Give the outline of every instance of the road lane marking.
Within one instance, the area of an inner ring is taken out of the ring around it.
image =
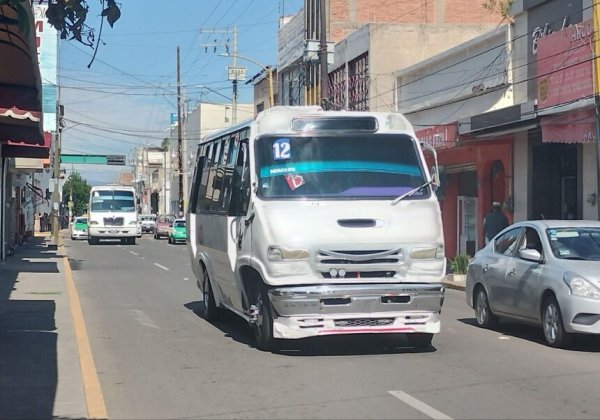
[[[74,325],[77,346],[87,408],[88,418],[103,419],[108,418],[104,399],[93,357],[81,306],[77,290],[73,279],[72,272],[67,256],[63,255],[63,265],[65,273],[65,279],[68,291],[71,311]]]
[[[130,309],[129,311],[134,319],[138,322],[143,326],[150,327],[148,328],[160,329],[160,327],[153,322],[144,311],[136,309]]]
[[[437,410],[421,401],[402,391],[388,391],[388,393],[415,409],[424,414],[432,419],[439,420],[452,420],[452,418]]]
[[[139,254],[134,251],[128,251],[132,254],[138,256]]]
[[[169,268],[157,263],[154,263],[154,265],[166,271],[167,271],[171,270]]]
[[[187,281],[190,279],[187,277],[186,277],[182,280]]]

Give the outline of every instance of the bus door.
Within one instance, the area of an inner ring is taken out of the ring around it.
[[[228,206],[228,229],[227,254],[229,266],[234,274],[237,263],[239,259],[244,259],[249,262],[251,255],[251,224],[246,217],[249,207],[251,187],[249,161],[249,148],[247,140],[240,140],[236,147],[237,156],[231,173]],[[243,288],[241,280],[232,275],[232,287],[237,291],[236,301],[236,309],[241,310],[248,309],[243,306],[244,300],[242,294]]]

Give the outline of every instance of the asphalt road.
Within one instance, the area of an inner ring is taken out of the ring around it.
[[[145,234],[136,246],[111,244],[90,246],[85,242],[67,241],[68,251],[108,412],[110,418],[415,418],[600,418],[600,339],[582,339],[570,350],[551,349],[542,344],[541,332],[536,328],[503,322],[496,332],[475,327],[472,311],[465,304],[463,291],[448,290],[443,310],[442,333],[434,338],[433,348],[424,353],[403,346],[403,340],[393,336],[339,337],[291,342],[278,354],[260,352],[253,347],[249,328],[232,314],[213,326],[196,314],[201,300],[190,266],[186,247],[169,245],[166,240],[157,241]]]

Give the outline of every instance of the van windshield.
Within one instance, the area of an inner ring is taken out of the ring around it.
[[[91,206],[91,210],[95,212],[133,212],[135,209],[135,203],[134,194],[132,191],[112,190],[102,190],[98,191],[94,191],[92,195]]]
[[[388,199],[395,198],[424,183],[425,179],[415,143],[410,136],[401,134],[363,134],[359,135],[331,136],[262,136],[257,142],[258,195],[264,198],[333,198],[340,199],[375,198]],[[425,188],[406,199],[417,199],[430,195],[430,190]]]

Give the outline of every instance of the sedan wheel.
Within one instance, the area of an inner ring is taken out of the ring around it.
[[[545,341],[549,346],[558,348],[565,347],[569,344],[571,336],[564,329],[562,317],[558,303],[554,297],[550,297],[545,300],[542,311],[542,324]]]
[[[492,328],[498,325],[498,319],[492,312],[490,308],[488,298],[486,292],[481,286],[477,291],[475,301],[475,309],[476,321],[478,326],[484,328]]]

